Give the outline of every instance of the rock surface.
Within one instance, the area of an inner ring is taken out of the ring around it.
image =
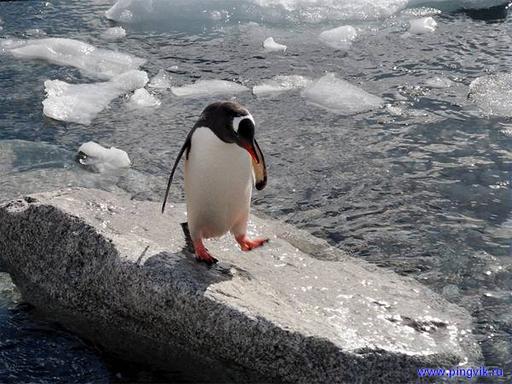
[[[306,233],[279,222],[252,217],[249,232],[270,237],[270,243],[263,248],[246,253],[240,252],[230,237],[209,241],[207,245],[220,262],[211,268],[196,262],[189,250],[180,223],[187,221],[183,205],[170,206],[165,215],[160,215],[160,204],[139,201],[97,190],[69,189],[56,192],[39,194],[0,206],[0,262],[11,275],[26,301],[72,330],[125,357],[203,373],[202,380],[216,382],[377,383],[408,383],[417,381],[417,367],[440,367],[476,363],[480,357],[480,350],[471,335],[471,317],[462,309],[445,301],[415,281],[354,259]]]

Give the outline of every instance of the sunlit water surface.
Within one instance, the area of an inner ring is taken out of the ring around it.
[[[102,31],[115,24],[102,16],[110,4],[97,1],[57,1],[50,4],[42,2],[1,2],[2,36],[27,38],[27,30],[39,28],[52,37],[68,37],[147,58],[144,68],[152,77],[162,68],[168,70],[174,84],[181,85],[200,79],[229,79],[251,87],[278,74],[298,74],[317,79],[328,71],[386,100],[387,108],[352,116],[340,116],[306,104],[298,90],[270,98],[257,98],[249,93],[239,95],[237,99],[248,107],[258,123],[257,137],[268,161],[269,183],[265,191],[254,193],[254,209],[303,228],[358,257],[419,280],[452,302],[464,307],[475,317],[475,334],[481,345],[487,366],[503,367],[510,383],[512,367],[512,272],[510,246],[512,227],[510,184],[512,157],[512,123],[509,119],[486,117],[467,99],[469,82],[488,73],[509,71],[512,63],[511,18],[495,23],[475,20],[460,12],[436,16],[439,27],[435,33],[409,37],[401,36],[407,28],[404,14],[379,21],[352,24],[364,29],[348,53],[336,51],[319,43],[317,35],[321,31],[341,24],[322,24],[186,23],[171,25],[127,25],[127,39],[109,43],[99,38]],[[166,175],[186,135],[205,105],[216,98],[180,99],[167,90],[155,92],[163,103],[157,110],[135,111],[126,108],[126,98],[117,99],[88,126],[55,121],[42,116],[43,82],[50,78],[74,82],[94,81],[74,69],[35,61],[22,61],[0,53],[0,201],[27,193],[78,185],[128,192],[141,199],[160,200],[165,187]],[[20,301],[4,273],[0,277],[0,381],[43,383],[101,382],[131,380],[162,381],[165,374],[153,373],[145,368],[128,370],[120,364],[108,362],[92,348],[55,326],[35,319]],[[120,175],[96,175],[80,168],[72,160],[80,143],[91,140],[127,150],[133,162],[132,169]],[[289,46],[286,54],[262,52],[261,43],[269,35]],[[437,76],[448,77],[455,83],[449,88],[438,89],[425,86],[425,81]],[[172,200],[182,200],[181,173],[172,190]]]

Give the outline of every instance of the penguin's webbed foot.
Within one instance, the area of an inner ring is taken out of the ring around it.
[[[234,237],[240,246],[242,251],[249,251],[255,248],[257,248],[270,241],[269,240],[268,238],[257,238],[253,240],[249,239],[246,234]]]
[[[194,247],[195,251],[196,259],[201,262],[202,261],[209,265],[212,265],[218,262],[216,258],[212,256],[204,245],[201,240],[194,242]]]

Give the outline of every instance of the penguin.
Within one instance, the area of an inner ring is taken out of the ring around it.
[[[217,259],[211,255],[203,243],[203,239],[221,236],[230,231],[243,251],[249,251],[268,242],[267,238],[250,239],[247,235],[247,229],[253,184],[258,191],[263,189],[267,182],[267,171],[263,154],[255,138],[255,122],[248,110],[237,102],[226,101],[212,103],[206,107],[189,133],[176,159],[170,174],[162,206],[163,214],[175,171],[181,158],[185,153],[184,176],[188,225],[197,260],[202,261],[210,265],[216,263]]]

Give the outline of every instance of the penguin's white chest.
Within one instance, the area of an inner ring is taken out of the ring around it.
[[[249,214],[253,180],[250,156],[246,151],[235,144],[224,143],[209,128],[197,128],[191,137],[191,148],[188,158],[185,162],[185,171],[184,175],[189,229],[193,240],[198,237],[215,237],[220,236],[229,231],[235,232],[244,231]]]

